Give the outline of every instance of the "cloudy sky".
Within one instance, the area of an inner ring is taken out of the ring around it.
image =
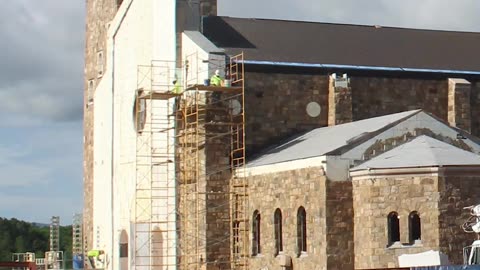
[[[15,217],[24,220],[47,223],[52,215],[61,215],[62,224],[70,224],[74,213],[82,210],[82,114],[83,64],[85,0],[4,0],[0,9],[0,204],[0,217]],[[296,20],[361,24],[468,31],[480,31],[480,1],[476,0],[315,0],[219,0],[219,15],[242,17],[273,18]]]

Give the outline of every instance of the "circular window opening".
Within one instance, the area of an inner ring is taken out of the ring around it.
[[[321,106],[316,102],[311,102],[307,104],[306,109],[307,114],[311,117],[318,117],[320,115],[321,111]]]
[[[229,103],[229,107],[231,111],[232,115],[239,115],[241,113],[242,109],[241,103],[237,100],[230,100]]]
[[[133,120],[135,131],[140,134],[143,130],[145,125],[146,119],[146,99],[142,97],[142,91],[137,91],[136,95],[135,96],[133,110]]]

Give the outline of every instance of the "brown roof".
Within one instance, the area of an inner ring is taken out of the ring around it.
[[[217,46],[225,49],[228,54],[234,54],[244,51],[246,60],[314,64],[356,66],[446,70],[476,72],[480,72],[480,33],[426,30],[371,26],[304,22],[261,19],[250,19],[212,16],[204,18],[203,25],[203,34]]]

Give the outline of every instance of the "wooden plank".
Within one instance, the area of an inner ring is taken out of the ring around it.
[[[238,87],[234,86],[230,87],[216,86],[207,86],[199,84],[198,84],[196,85],[195,85],[187,87],[186,91],[191,90],[207,91],[220,92],[224,92],[228,93],[235,92],[240,92],[242,89],[242,87]]]

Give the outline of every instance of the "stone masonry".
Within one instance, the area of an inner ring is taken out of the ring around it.
[[[246,67],[246,85],[245,94],[246,128],[247,156],[256,152],[261,148],[271,145],[280,140],[298,133],[327,125],[328,113],[328,75],[322,75],[269,73],[248,71],[248,67]],[[320,115],[316,117],[309,116],[306,111],[306,106],[311,102],[315,102],[319,104],[321,109]]]
[[[336,88],[330,75],[320,71],[300,74],[293,69],[286,71],[282,70],[264,71],[257,67],[246,65],[246,91],[245,95],[246,123],[247,157],[290,136],[319,127],[338,124],[416,109],[422,109],[455,126],[454,121],[458,122],[459,127],[467,130],[471,129],[473,135],[480,135],[480,86],[472,82],[471,95],[456,86],[456,106],[451,106],[453,99],[449,98],[449,77],[441,77],[395,77],[385,74],[348,74],[347,88],[340,84]],[[306,105],[312,101],[320,104],[321,110],[319,117],[311,117],[306,112]],[[454,114],[456,118],[448,117]]]
[[[418,173],[399,174],[392,171],[391,175],[387,172],[383,175],[364,177],[353,177],[353,203],[355,211],[354,220],[355,250],[355,269],[387,268],[398,267],[398,255],[417,253],[431,250],[436,250],[445,253],[453,264],[463,264],[462,249],[473,242],[476,236],[464,233],[460,226],[470,217],[468,211],[462,209],[463,207],[478,204],[477,197],[480,188],[479,167],[448,167],[440,168],[438,176],[430,174]],[[400,232],[400,241],[389,246],[387,233],[388,229],[387,217],[390,212],[397,212],[399,216]],[[413,211],[417,211],[421,220],[421,241],[409,243],[408,215]]]
[[[261,253],[251,257],[249,265],[250,269],[281,269],[278,263],[278,259],[274,254],[275,247],[274,234],[274,212],[278,207],[282,212],[283,254],[291,257],[293,269],[327,270],[327,231],[326,220],[327,216],[326,201],[327,180],[322,167],[312,167],[303,169],[266,174],[248,177],[250,197],[249,205],[251,210],[249,216],[251,220],[255,210],[259,211],[261,219],[260,231]],[[300,206],[305,207],[307,220],[307,252],[299,257],[296,251],[297,227],[297,212]],[[250,220],[250,229],[252,224]]]
[[[467,132],[471,132],[471,102],[470,98],[471,92],[471,83],[463,79],[448,79],[448,122],[453,126],[466,130]]]
[[[352,90],[349,85],[349,81],[347,78],[335,79],[330,75],[329,89],[328,93],[329,97],[328,104],[328,124],[329,126],[352,122],[353,117],[352,112]]]
[[[274,254],[275,247],[273,215],[277,208],[282,211],[283,255],[289,256],[292,261],[292,269],[310,269],[314,270],[321,269],[353,269],[353,222],[352,187],[349,181],[336,182],[327,180],[322,166],[295,170],[270,173],[248,177],[250,195],[250,220],[255,211],[259,211],[261,218],[260,240],[261,248],[260,254],[250,257],[250,269],[281,269],[278,259]],[[300,206],[305,207],[307,219],[307,251],[299,256],[297,246],[297,212]],[[252,225],[252,221],[250,221],[250,229]]]
[[[327,269],[332,270],[343,270],[354,269],[354,236],[353,215],[354,211],[352,197],[352,181],[327,181],[326,204],[326,211],[327,215],[326,219],[327,237]]]
[[[354,220],[355,252],[355,269],[391,268],[398,267],[397,255],[416,253],[437,249],[439,242],[438,217],[439,213],[438,206],[439,197],[438,188],[438,178],[429,176],[397,176],[373,177],[359,180],[353,178],[353,203],[355,211]],[[421,219],[421,244],[410,245],[401,243],[408,243],[408,216],[412,211],[417,211]],[[399,216],[400,229],[400,244],[388,246],[387,227],[387,217],[390,212],[397,212]]]
[[[463,210],[463,207],[479,204],[478,195],[480,192],[480,167],[465,167],[463,168],[446,168],[442,177],[438,178],[438,186],[440,194],[439,205],[439,224],[440,250],[449,256],[450,261],[456,264],[463,264],[462,251],[463,247],[471,245],[473,241],[477,239],[474,234],[467,234],[461,229],[461,225],[467,220],[470,215],[468,210]]]
[[[435,79],[421,78],[398,78],[372,74],[372,76],[351,76],[352,99],[353,117],[353,121],[394,113],[416,109],[423,109],[447,122],[448,106],[448,78]]]
[[[230,156],[232,119],[227,105],[217,101],[236,95],[234,94],[226,94],[215,96],[211,94],[192,93],[186,95],[197,95],[196,99],[186,98],[182,104],[183,111],[191,115],[188,119],[187,129],[179,129],[179,167],[180,185],[179,208],[180,218],[179,223],[181,252],[180,265],[187,261],[191,266],[200,265],[206,269],[230,269],[231,244],[230,233],[231,201],[230,182],[232,170]],[[193,105],[185,108],[185,104]],[[191,269],[183,267],[182,269]]]

